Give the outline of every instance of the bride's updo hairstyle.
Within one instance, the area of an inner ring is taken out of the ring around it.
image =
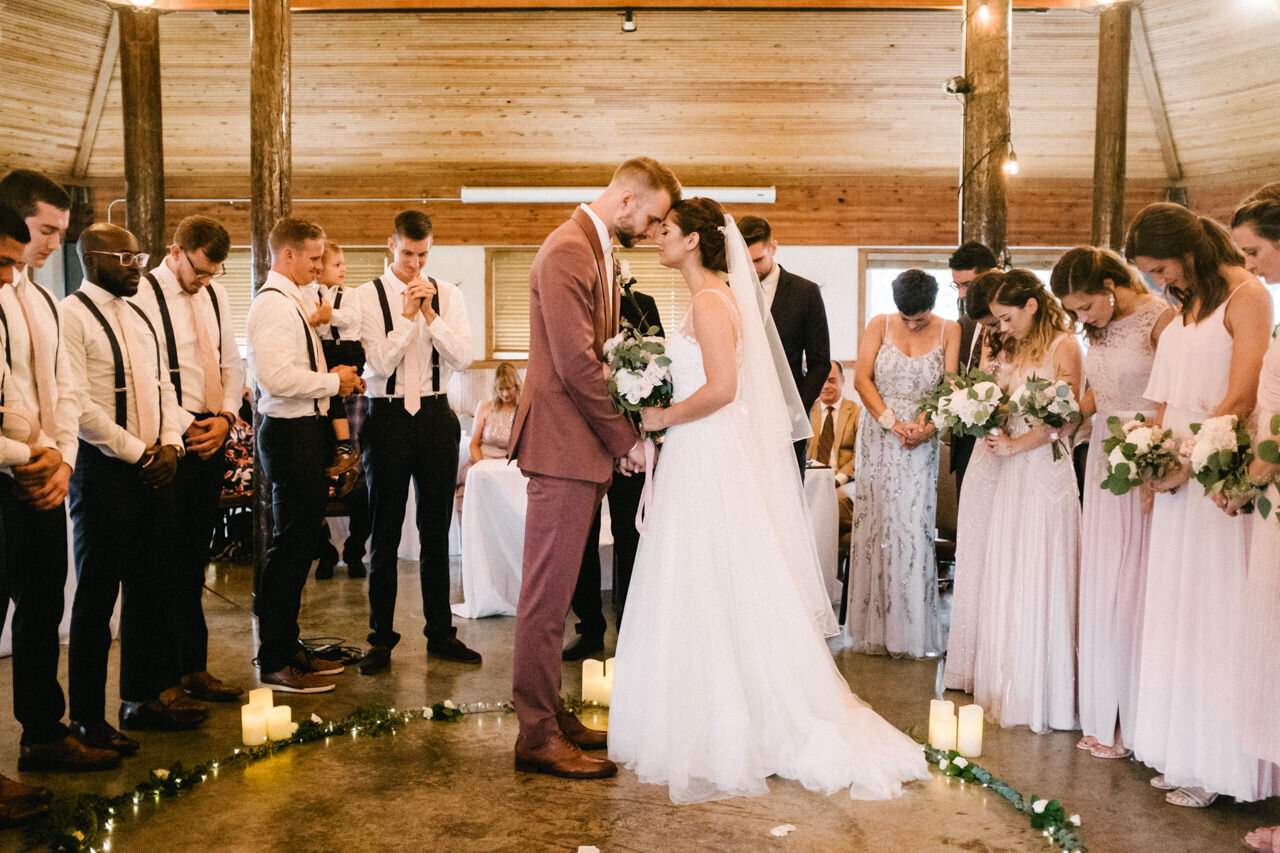
[[[719,272],[727,272],[725,232],[725,213],[720,204],[710,198],[694,197],[676,202],[670,209],[676,223],[685,235],[696,233],[700,236],[698,247],[702,264],[705,268]]]
[[[1198,300],[1196,322],[1206,319],[1224,302],[1229,292],[1229,284],[1219,267],[1224,265],[1244,267],[1244,258],[1232,243],[1230,235],[1222,225],[1206,217],[1200,217],[1181,205],[1162,202],[1149,205],[1138,214],[1130,226],[1126,239],[1124,255],[1132,263],[1137,257],[1147,257],[1157,260],[1176,260],[1183,265],[1187,290],[1168,288],[1185,316],[1192,300]],[[1185,261],[1189,254],[1192,260],[1190,266]]]
[[[1014,362],[1022,365],[1037,364],[1044,358],[1055,339],[1062,333],[1071,330],[1067,314],[1056,298],[1045,287],[1032,271],[1021,269],[1012,269],[1002,274],[1004,280],[994,292],[990,301],[992,306],[1001,305],[1019,309],[1024,308],[1030,300],[1035,299],[1037,303],[1031,329],[1023,340],[1015,340],[1010,336],[1003,343],[1005,351],[1011,353]]]
[[[1140,274],[1111,249],[1084,246],[1071,249],[1060,258],[1051,272],[1050,283],[1054,295],[1061,299],[1072,294],[1100,295],[1109,293],[1105,283],[1109,280],[1114,287],[1124,287],[1136,294],[1146,293],[1148,289],[1142,281]],[[1085,330],[1091,341],[1098,330],[1086,325]],[[1079,321],[1072,311],[1065,309],[1073,321]]]

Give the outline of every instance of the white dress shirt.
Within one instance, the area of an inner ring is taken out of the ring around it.
[[[0,467],[9,468],[13,466],[22,465],[30,461],[30,448],[26,442],[0,435]],[[6,407],[10,405],[8,398],[9,389],[12,383],[8,364],[0,358],[0,399],[4,399]],[[5,414],[4,419],[4,428],[6,432],[12,430],[16,432],[26,427],[11,425],[10,420],[13,415]]]
[[[139,460],[147,448],[139,435],[138,407],[144,406],[158,412],[160,428],[158,443],[183,448],[182,425],[187,418],[177,403],[157,329],[154,337],[147,323],[127,301],[114,296],[100,286],[85,280],[80,288],[99,309],[111,327],[120,346],[127,392],[126,427],[122,429],[115,420],[115,364],[110,344],[100,323],[74,293],[61,302],[64,328],[64,342],[72,368],[81,379],[81,404],[80,437],[110,456],[132,464]],[[134,383],[130,355],[138,359],[140,371],[149,377],[159,375],[156,384],[139,389]],[[136,352],[128,353],[114,303],[120,303],[119,313],[139,345]],[[157,364],[157,345],[160,350]]]
[[[259,410],[262,414],[280,418],[299,418],[327,412],[329,398],[339,393],[340,383],[339,375],[328,373],[320,340],[306,320],[315,309],[308,303],[298,286],[273,269],[253,300],[248,317],[247,340],[249,371],[260,391]],[[307,346],[308,335],[314,350],[317,369],[311,370]],[[265,291],[269,287],[284,294]]]
[[[312,312],[318,309],[321,299],[327,300],[331,306],[335,306],[337,293],[346,290],[340,307],[333,307],[331,321],[314,327],[319,337],[325,340],[334,340],[334,331],[345,340],[358,340],[361,329],[361,312],[355,288],[321,285],[317,281],[300,288],[306,301],[313,306]]]
[[[771,309],[776,293],[780,278],[781,270],[780,266],[775,262],[774,266],[770,273],[762,279],[760,281],[766,305],[766,309]]]
[[[204,287],[213,288],[222,315],[220,324],[209,294],[202,290],[191,296],[182,289],[167,259],[151,271],[164,295],[172,326],[182,389],[181,407],[190,414],[230,412],[238,414],[243,392],[243,370],[231,320],[228,298],[220,284],[212,282]],[[193,321],[203,324],[209,339],[217,351],[223,394],[219,400],[205,400],[205,375]],[[145,311],[161,337],[161,351],[167,355],[164,327],[153,287],[145,278],[140,284],[138,294],[131,300]],[[184,418],[184,432],[192,419]]]
[[[56,381],[53,390],[54,421],[52,428],[45,424],[39,444],[58,448],[65,462],[74,469],[78,447],[78,437],[81,405],[79,383],[60,338],[60,324],[53,311],[47,310],[52,298],[44,299],[49,292],[28,278],[26,269],[18,275],[29,287],[41,289],[45,294],[33,293],[30,301],[36,306],[30,318],[36,338],[35,345],[43,349],[54,366]],[[7,342],[12,358],[9,378],[5,386],[5,405],[35,412],[39,409],[30,337],[16,290],[18,282],[0,287],[0,307],[5,315],[9,336]],[[26,427],[22,426],[17,436],[6,427],[4,434],[20,438],[26,436]],[[0,336],[4,335],[4,328],[0,326]]]
[[[453,283],[437,280],[436,285],[439,298],[439,312],[429,325],[418,313],[412,322],[403,316],[404,296],[408,285],[389,268],[381,277],[386,293],[393,324],[391,332],[387,334],[376,284],[370,282],[357,288],[362,317],[360,338],[366,355],[365,377],[368,397],[402,397],[406,394],[403,361],[408,347],[415,346],[419,355],[420,383],[418,395],[423,397],[445,392],[452,372],[466,369],[473,359],[470,327],[462,293]],[[440,355],[439,388],[432,388],[431,354],[438,349]],[[388,379],[393,373],[397,376],[393,394],[387,395],[386,388]]]

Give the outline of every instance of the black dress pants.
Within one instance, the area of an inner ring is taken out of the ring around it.
[[[187,675],[207,670],[208,632],[202,606],[202,595],[214,529],[218,521],[223,478],[227,465],[226,455],[221,448],[208,459],[202,459],[194,453],[188,453],[180,460],[174,483],[175,523],[174,531],[175,551],[172,569],[175,576],[175,596],[173,600],[173,632],[179,648],[180,674]]]
[[[613,541],[614,596],[617,625],[620,626],[639,541],[639,533],[635,526],[635,517],[646,478],[644,474],[624,475],[616,473],[607,493],[609,503]],[[597,508],[584,552],[582,565],[572,599],[572,610],[579,620],[576,631],[586,637],[602,637],[606,627],[601,598],[601,567],[599,559],[599,535],[601,527],[601,511]]]
[[[424,634],[429,639],[448,639],[455,634],[449,600],[450,590],[448,538],[456,487],[460,426],[444,395],[421,398],[419,412],[410,416],[399,399],[374,399],[360,438],[368,487],[373,530],[371,556],[369,563],[370,644],[393,648],[401,636],[392,629],[398,588],[397,568],[398,552],[410,481],[415,485],[420,549],[419,576],[425,621]]]
[[[104,720],[108,652],[112,643],[110,621],[119,592],[123,594],[120,625],[120,699],[145,702],[179,681],[176,643],[167,631],[173,587],[172,554],[173,494],[171,484],[157,489],[142,483],[135,465],[109,456],[81,440],[69,491],[77,582],[72,611],[69,653],[69,700],[72,720],[88,723]]]
[[[15,717],[23,727],[22,744],[52,743],[63,739],[68,732],[61,720],[66,709],[65,698],[58,680],[58,662],[60,651],[59,626],[62,616],[67,565],[67,537],[66,510],[62,505],[42,512],[16,497],[14,480],[0,475],[0,513],[4,529],[3,560],[7,568],[0,571],[0,608],[14,601],[14,611],[11,623],[13,674],[13,704]]]
[[[298,618],[301,604],[301,595],[310,567],[318,527],[323,519],[328,496],[328,480],[323,472],[333,452],[334,436],[328,419],[317,416],[286,418],[264,416],[257,436],[258,448],[265,475],[272,488],[273,537],[260,578],[255,610],[259,624],[258,666],[261,673],[272,673],[284,668],[303,648],[299,640]]]

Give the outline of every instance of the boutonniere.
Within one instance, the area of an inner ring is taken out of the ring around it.
[[[631,275],[628,260],[620,259],[617,265],[617,282],[618,286],[625,290],[629,290],[636,282],[635,278]]]

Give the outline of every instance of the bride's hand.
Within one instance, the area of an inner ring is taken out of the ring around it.
[[[641,416],[641,427],[647,433],[657,432],[664,429],[669,425],[665,423],[665,409],[656,407],[642,409]]]
[[[1015,452],[1014,447],[1014,440],[1004,432],[999,431],[994,434],[989,434],[983,438],[989,452],[996,456],[1005,457],[1012,455]]]

